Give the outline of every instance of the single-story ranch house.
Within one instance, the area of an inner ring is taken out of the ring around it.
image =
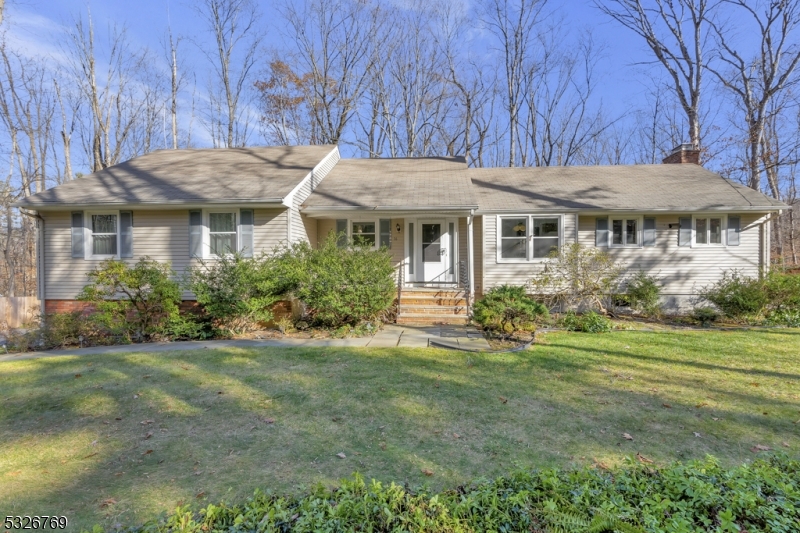
[[[302,239],[316,245],[332,231],[347,233],[354,240],[374,247],[387,246],[394,260],[401,294],[399,322],[464,321],[469,300],[500,284],[523,284],[542,268],[544,260],[555,247],[574,242],[606,250],[632,270],[642,270],[662,277],[666,305],[676,308],[686,304],[699,288],[718,280],[724,271],[735,268],[752,277],[769,267],[770,217],[787,205],[702,168],[692,145],[681,145],[659,165],[523,168],[468,168],[463,157],[445,157],[382,159],[341,159],[337,145],[219,149],[158,150],[23,199],[16,205],[39,214],[39,295],[46,313],[82,308],[75,297],[87,281],[87,274],[106,258],[136,259],[143,255],[171,263],[178,273],[192,264],[235,249],[249,255]]]

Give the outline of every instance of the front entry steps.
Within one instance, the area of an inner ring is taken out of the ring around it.
[[[420,288],[403,289],[400,294],[397,324],[420,325],[443,324],[465,324],[469,322],[466,291],[458,289]]]

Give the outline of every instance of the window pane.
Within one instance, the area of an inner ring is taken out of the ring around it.
[[[210,234],[210,243],[211,253],[215,255],[220,256],[233,253],[236,248],[236,235],[232,234]]]
[[[375,231],[375,223],[353,223],[352,228],[352,234],[354,238],[359,234],[372,234],[374,237]]]
[[[696,230],[695,242],[698,244],[707,244],[707,219],[696,219],[695,232]]]
[[[526,259],[527,257],[527,238],[501,238],[501,258]]]
[[[623,244],[623,220],[613,220],[612,229],[612,244]]]
[[[93,255],[117,255],[117,235],[93,235]]]
[[[211,233],[224,232],[236,232],[235,223],[235,218],[234,213],[210,213],[209,228]]]
[[[533,233],[534,237],[558,237],[558,218],[546,219],[535,218],[533,225]]]
[[[527,235],[527,218],[502,218],[501,223],[502,230],[501,237],[523,237]]]
[[[637,220],[627,220],[626,225],[626,244],[637,244],[638,235],[637,228]]]
[[[92,229],[93,233],[116,233],[116,215],[92,215]]]
[[[721,244],[722,240],[721,218],[710,218],[710,244]]]
[[[366,247],[374,247],[375,243],[375,234],[364,234],[366,233],[358,234],[353,233],[353,244],[357,246]]]
[[[558,238],[547,237],[549,238],[534,238],[533,251],[534,258],[545,258],[549,256],[551,252],[558,249]]]

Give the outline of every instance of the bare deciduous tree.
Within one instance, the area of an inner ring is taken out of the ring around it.
[[[260,16],[254,0],[201,0],[196,9],[214,39],[213,51],[204,46],[198,46],[213,68],[213,76],[208,80],[209,102],[207,117],[207,128],[212,135],[215,146],[234,147],[247,145],[250,132],[250,91],[259,47],[263,36],[259,28]]]
[[[709,12],[713,7],[708,0],[600,0],[596,4],[602,12],[643,38],[658,62],[668,73],[672,81],[670,87],[675,94],[687,118],[689,141],[698,148],[702,148],[701,102],[703,95],[703,80],[708,42]]]

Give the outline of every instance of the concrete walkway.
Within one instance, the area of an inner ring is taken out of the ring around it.
[[[387,325],[372,337],[340,339],[306,339],[288,338],[257,340],[220,340],[139,344],[58,350],[1,355],[0,362],[52,357],[122,353],[150,353],[187,350],[214,349],[233,347],[249,348],[260,347],[367,347],[380,348],[397,347],[414,348],[429,347],[428,338],[434,338],[455,348],[459,346],[468,346],[474,349],[489,349],[489,344],[475,328],[460,326],[409,326]]]

